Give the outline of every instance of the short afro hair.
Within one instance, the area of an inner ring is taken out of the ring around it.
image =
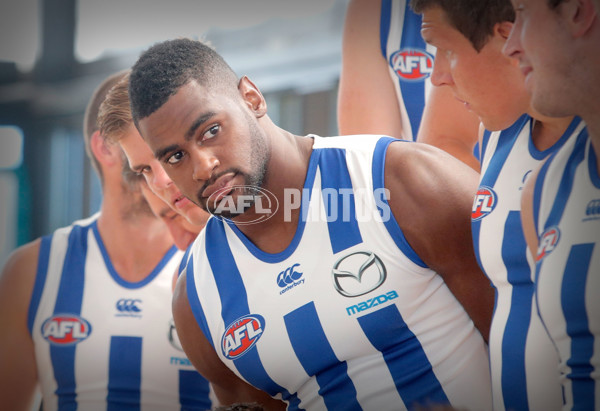
[[[214,49],[201,41],[182,38],[157,43],[141,54],[131,71],[129,83],[129,93],[132,116],[135,123],[151,115],[157,110],[184,85],[193,80],[204,86],[233,88],[237,90],[238,78],[232,69]]]

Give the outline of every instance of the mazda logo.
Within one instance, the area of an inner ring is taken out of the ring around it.
[[[334,286],[338,293],[346,297],[357,297],[368,293],[376,289],[384,283],[387,275],[385,266],[379,257],[372,252],[366,251],[358,251],[340,258],[334,265],[332,270],[332,274]]]

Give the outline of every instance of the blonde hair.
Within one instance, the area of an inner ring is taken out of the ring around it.
[[[130,106],[128,89],[129,85],[129,78],[130,70],[128,70],[124,76],[109,90],[104,100],[100,106],[99,111],[97,124],[101,134],[108,142],[115,143],[119,141],[133,122]]]
[[[89,158],[93,167],[96,171],[102,182],[103,179],[102,170],[96,158],[91,150],[90,143],[92,135],[98,130],[98,123],[99,109],[109,91],[129,70],[124,70],[111,75],[105,79],[95,90],[87,105],[84,116],[83,125],[85,151]]]

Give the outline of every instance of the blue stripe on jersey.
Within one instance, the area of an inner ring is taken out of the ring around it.
[[[596,188],[600,189],[600,177],[598,173],[597,163],[597,159],[595,151],[592,146],[588,147],[589,152],[588,159],[588,166],[590,178],[592,183]]]
[[[180,276],[183,271],[186,267],[190,254],[192,247],[194,243],[193,243],[188,246],[188,247],[184,253],[184,254],[178,268],[177,275]]]
[[[123,410],[134,411],[140,409],[141,392],[142,342],[142,337],[120,336],[112,336],[110,342],[109,358],[107,406],[107,411],[118,411]]]
[[[448,404],[449,401],[440,383],[432,370],[432,366],[419,341],[404,321],[396,305],[391,305],[377,311],[358,318],[358,322],[373,346],[381,352],[395,382],[396,388],[408,410],[413,409],[419,405]]]
[[[83,295],[85,274],[85,264],[88,243],[87,238],[89,227],[74,226],[69,236],[67,250],[65,255],[62,273],[54,310],[54,315],[67,314],[80,315]],[[58,410],[77,410],[76,395],[75,368],[75,353],[77,344],[62,346],[55,344],[50,344],[50,355],[55,378],[57,385],[56,395],[58,396]]]
[[[425,105],[425,78],[417,81],[400,81],[399,83],[405,106],[410,120],[413,136],[413,140],[415,140],[418,132],[423,110]],[[426,44],[420,33],[422,16],[415,14],[409,6],[407,0],[405,8],[404,20],[402,32],[401,49],[410,48],[426,51]]]
[[[510,311],[507,319],[502,341],[502,365],[501,382],[505,408],[515,410],[527,410],[528,406],[525,361],[525,346],[531,318],[531,310],[534,288],[531,279],[531,272],[526,257],[526,242],[521,228],[520,211],[510,211],[506,220],[502,246],[502,257],[507,267],[511,269],[507,271],[508,282],[513,285],[512,289]],[[524,252],[518,254],[514,253],[515,248]],[[516,258],[521,261],[509,261]]]
[[[488,130],[484,130],[483,135],[481,141],[481,145],[479,157],[480,161],[484,158],[489,142],[492,132]]]
[[[173,245],[166,253],[155,268],[153,269],[151,273],[142,280],[138,282],[130,282],[125,280],[118,274],[113,265],[108,254],[97,227],[97,219],[91,225],[99,248],[103,257],[107,270],[115,281],[124,288],[133,289],[141,288],[151,282],[161,272],[165,265],[169,262],[173,255],[177,252],[177,248]]]
[[[36,276],[28,311],[28,320],[27,324],[30,335],[32,332],[33,324],[35,319],[46,280],[47,276],[51,244],[52,240],[52,235],[41,237],[36,273]]]
[[[352,183],[346,161],[346,153],[344,149],[332,149],[323,150],[320,156],[319,165],[321,177],[321,186],[331,245],[335,254],[363,242],[356,217],[355,202]]]
[[[219,294],[222,307],[222,317],[226,327],[243,316],[251,314],[248,303],[248,299],[244,284],[227,240],[223,221],[214,218],[209,220],[205,228],[207,237],[206,246],[206,255],[212,270]],[[285,400],[290,401],[290,405],[299,403],[297,397],[273,381],[267,373],[261,361],[255,346],[242,356],[233,361],[240,374],[251,384],[273,396],[280,392]]]
[[[536,234],[539,238],[540,232],[540,228],[539,213],[540,209],[542,192],[546,175],[550,165],[554,159],[558,151],[550,156],[542,165],[539,169],[537,177],[534,183],[532,198],[533,208],[533,220]],[[533,253],[536,253],[536,250],[532,250]],[[534,254],[534,259],[536,257]]]
[[[558,225],[561,219],[573,186],[574,175],[579,164],[584,160],[585,150],[580,147],[581,145],[585,145],[588,137],[587,128],[578,135],[572,152],[567,163],[569,167],[565,169],[561,179],[554,203],[546,221],[544,225],[544,229],[553,225]]]
[[[191,256],[188,262],[186,272],[186,290],[190,307],[199,326],[207,339],[215,349],[213,341],[200,300],[198,294],[195,282],[194,269],[194,263],[193,256]]]
[[[293,349],[304,369],[309,376],[315,376],[319,385],[319,393],[323,399],[328,409],[360,410],[362,409],[356,399],[357,393],[353,383],[347,373],[347,361],[340,361],[336,356],[324,332],[313,302],[309,302],[284,316],[286,327]]]
[[[390,27],[391,13],[391,0],[382,0],[381,5],[380,28],[380,44],[382,55],[387,61],[387,42],[389,34]]]
[[[412,261],[419,266],[427,268],[427,266],[407,242],[401,229],[392,214],[386,219],[386,214],[377,202],[377,207],[383,220],[385,226],[398,248]],[[385,162],[386,152],[389,145],[393,142],[398,141],[403,143],[407,143],[406,141],[394,139],[390,137],[382,137],[376,144],[373,156],[372,168],[373,186],[373,190],[382,190],[385,188],[384,184]],[[389,203],[385,198],[380,201],[389,208]]]
[[[269,263],[278,263],[283,261],[293,254],[301,240],[307,219],[310,202],[320,156],[325,149],[313,149],[311,155],[303,188],[300,209],[301,207],[301,215],[294,237],[288,247],[281,252],[272,254],[264,252],[249,240],[237,227],[234,223],[228,220],[224,220],[238,237],[243,242],[247,249],[254,256],[261,261]],[[209,227],[210,219],[206,226]]]
[[[210,390],[208,381],[204,378],[195,370],[179,370],[179,399],[180,397],[181,410],[210,410],[212,405],[209,399],[209,394]]]
[[[590,263],[595,243],[573,245],[571,250],[567,262],[563,277],[561,295],[561,304],[566,322],[567,332],[571,340],[571,356],[567,361],[567,365],[571,368],[571,372],[566,376],[572,381],[573,403],[573,410],[593,410],[595,405],[595,384],[591,374],[594,369],[591,363],[591,359],[594,352],[594,337],[590,331],[586,306],[586,288]]]
[[[496,149],[494,155],[493,161],[490,161],[486,170],[480,181],[480,186],[494,187],[496,181],[499,176],[510,153],[522,129],[530,118],[528,115],[524,114],[512,125],[508,128],[500,132]]]

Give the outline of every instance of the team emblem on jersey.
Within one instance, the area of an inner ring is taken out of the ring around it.
[[[181,345],[176,329],[175,324],[173,319],[172,318],[169,320],[168,327],[168,339],[171,346],[178,350],[183,352],[184,351]]]
[[[485,186],[480,186],[474,198],[472,209],[472,216],[471,214],[472,221],[476,221],[481,219],[485,217],[491,213],[495,207],[497,203],[497,198],[496,194],[492,188]]]
[[[242,356],[252,349],[263,334],[265,327],[265,322],[263,317],[257,314],[249,314],[238,319],[228,326],[225,331],[222,338],[221,343],[223,354],[226,358],[233,360]]]
[[[417,81],[426,79],[431,75],[433,68],[433,55],[422,49],[404,48],[393,53],[390,58],[390,64],[394,71],[401,79],[411,81]]]
[[[595,199],[590,201],[587,205],[586,210],[586,218],[583,220],[587,220],[600,218],[600,199]]]
[[[335,289],[342,295],[346,297],[355,297],[366,294],[376,289],[382,285],[386,279],[387,274],[385,266],[379,257],[372,252],[358,251],[342,257],[334,264],[332,271],[333,281]]]
[[[62,345],[70,345],[78,343],[88,338],[91,332],[91,326],[88,321],[76,315],[64,314],[59,314],[46,319],[41,326],[42,337],[53,344]]]
[[[303,272],[298,271],[299,263],[296,263],[291,266],[280,272],[277,277],[277,282],[278,286],[282,288],[280,295],[295,287],[304,283],[304,279],[302,279]]]
[[[540,261],[554,250],[558,244],[560,239],[560,231],[558,227],[554,226],[548,229],[544,232],[540,238],[539,244],[537,252],[536,261]]]

